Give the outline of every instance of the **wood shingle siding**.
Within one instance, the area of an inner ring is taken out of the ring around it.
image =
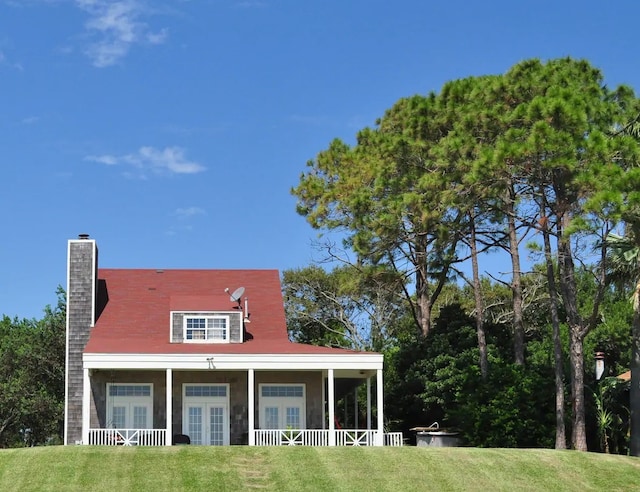
[[[97,283],[96,271],[97,267],[97,250],[95,241],[86,239],[69,240],[69,249],[67,299],[67,348],[66,371],[67,383],[65,425],[65,444],[73,444],[82,440],[83,365],[82,360],[82,354],[88,340],[94,322],[95,310],[95,298]]]

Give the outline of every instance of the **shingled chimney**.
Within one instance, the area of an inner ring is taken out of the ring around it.
[[[96,318],[97,284],[98,253],[95,240],[90,239],[88,234],[80,234],[77,239],[68,240],[67,301],[65,387],[65,411],[64,444],[73,444],[81,442],[82,438],[83,365],[82,355]]]

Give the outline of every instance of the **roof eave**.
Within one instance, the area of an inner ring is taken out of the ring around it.
[[[383,366],[383,355],[376,353],[320,354],[142,354],[128,353],[124,354],[84,353],[83,358],[83,368],[88,369],[149,369],[162,370],[166,369],[187,370],[246,370],[250,369],[261,370],[357,370],[381,370]]]

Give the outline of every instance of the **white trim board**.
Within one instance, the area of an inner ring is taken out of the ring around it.
[[[182,369],[205,370],[244,370],[251,369],[266,370],[270,369],[277,370],[320,370],[324,369],[347,370],[378,370],[383,368],[383,355],[375,353],[351,354],[338,355],[332,354],[323,355],[313,354],[174,354],[107,354],[85,353],[83,357],[84,368],[91,369]]]

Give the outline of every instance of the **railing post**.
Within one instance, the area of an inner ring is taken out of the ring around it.
[[[376,446],[384,446],[384,408],[383,385],[383,372],[381,368],[377,370],[376,380],[377,398],[376,397],[377,413],[377,431]]]
[[[255,379],[254,369],[248,369],[248,437],[248,446],[255,446],[255,395],[254,391]]]
[[[329,420],[329,446],[336,446],[335,419],[335,407],[334,376],[334,370],[329,368],[327,376],[328,380]]]
[[[90,376],[89,369],[83,368],[83,384],[82,407],[82,444],[89,445],[90,412],[91,393]]]

